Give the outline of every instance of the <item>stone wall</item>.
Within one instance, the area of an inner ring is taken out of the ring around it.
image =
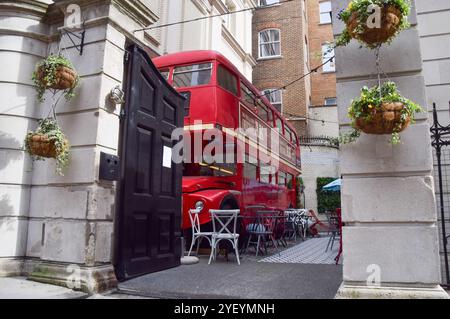
[[[35,128],[39,114],[32,84],[31,75],[37,62],[47,54],[49,27],[40,23],[47,10],[47,3],[35,1],[27,5],[18,3],[15,7],[8,3],[0,3],[0,9],[3,15],[0,19],[0,28],[4,30],[0,36],[0,58],[2,71],[0,75],[0,92],[3,102],[0,108],[0,230],[0,241],[4,244],[0,245],[0,275],[10,274],[21,275],[23,267],[23,258],[26,254],[27,246],[27,235],[29,224],[31,191],[33,183],[33,163],[22,149],[24,138],[28,131]]]
[[[247,32],[251,27],[252,17],[253,11],[250,10],[224,16],[200,20],[158,29],[161,33],[161,43],[160,54],[165,54],[193,50],[214,50],[219,52],[229,59],[245,77],[251,81],[253,68],[256,63],[251,55],[252,51],[251,32]],[[161,18],[158,24],[166,24],[180,21],[184,21],[216,15],[231,11],[237,11],[253,7],[257,4],[252,0],[247,0],[243,1],[231,0],[226,1],[222,0],[215,1],[199,0],[167,0],[162,2]]]
[[[2,10],[0,44],[1,61],[7,61],[0,76],[0,89],[6,101],[0,109],[0,155],[2,159],[0,169],[0,241],[9,244],[0,246],[0,275],[26,275],[35,280],[63,285],[71,274],[70,265],[80,268],[82,290],[97,291],[108,289],[116,283],[112,262],[113,254],[115,183],[100,181],[98,176],[100,152],[117,154],[119,139],[119,121],[120,105],[112,104],[108,98],[110,90],[123,82],[124,72],[123,61],[127,38],[151,49],[154,43],[153,37],[145,32],[136,33],[132,31],[153,24],[155,16],[146,5],[137,7],[129,1],[97,1],[69,0],[53,4],[36,1],[18,1],[14,7],[6,3],[0,4]],[[81,77],[81,85],[76,91],[76,97],[69,102],[62,100],[57,107],[58,122],[72,145],[70,166],[62,177],[55,174],[54,161],[33,162],[21,149],[26,132],[36,127],[37,119],[48,116],[52,100],[50,95],[43,104],[37,103],[31,81],[31,75],[37,62],[50,53],[57,53],[60,45],[63,49],[63,54],[71,60]],[[80,4],[82,19],[85,23],[86,37],[83,56],[79,53],[66,36],[61,37],[60,27],[64,25],[64,11],[68,4]]]
[[[440,279],[439,243],[432,171],[432,159],[427,113],[418,116],[417,122],[401,134],[402,144],[393,146],[388,143],[389,136],[362,135],[356,143],[346,145],[341,148],[341,172],[343,176],[342,203],[343,220],[345,224],[343,231],[344,266],[343,271],[344,282],[337,295],[342,298],[368,297],[373,298],[388,297],[421,298],[432,297],[449,298],[439,285]],[[403,95],[426,107],[425,89],[416,14],[414,9],[410,18],[412,27],[399,35],[390,46],[382,49],[382,68],[398,86]],[[347,46],[336,49],[339,120],[342,132],[348,130],[350,121],[347,115],[347,109],[352,98],[359,95],[360,88],[364,85],[375,85],[376,78],[375,55],[369,50],[359,48],[359,44],[354,41]],[[337,13],[348,5],[348,0],[333,1],[334,31],[337,36],[343,29],[343,24],[337,20]],[[380,281],[373,284],[367,281],[373,276],[379,277]]]
[[[422,56],[427,98],[427,103],[430,112],[432,111],[431,104],[436,103],[439,121],[443,125],[450,125],[450,119],[449,117],[450,89],[450,2],[436,0],[432,1],[428,0],[417,0],[417,14]],[[444,194],[444,205],[447,223],[446,230],[450,233],[450,196],[449,192],[450,180],[450,148],[447,147],[442,149],[442,163]],[[435,169],[435,185],[438,181],[436,158],[434,155]],[[441,220],[439,197],[437,196],[438,213],[439,222]],[[445,265],[443,260],[442,265],[442,271],[445,272]],[[430,116],[430,124],[432,124],[432,116]],[[436,194],[438,195],[438,188],[436,185]],[[442,243],[442,232],[440,240]],[[443,253],[441,245],[441,254]]]
[[[317,205],[317,178],[322,177],[331,177],[340,178],[339,165],[339,150],[330,147],[322,146],[301,146],[302,174],[302,178],[304,182],[305,190],[304,189],[305,199],[305,208],[312,209],[316,212],[318,212]]]

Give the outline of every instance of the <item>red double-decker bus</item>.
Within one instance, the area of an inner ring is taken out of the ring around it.
[[[184,129],[193,136],[213,129],[220,130],[224,136],[223,149],[228,152],[243,152],[242,161],[237,160],[237,155],[234,162],[220,163],[208,163],[202,160],[195,160],[195,154],[184,166],[182,186],[183,190],[183,229],[191,227],[188,211],[195,208],[201,209],[200,218],[201,225],[210,222],[209,209],[240,209],[244,215],[250,206],[263,206],[271,210],[283,210],[296,205],[296,178],[300,173],[300,151],[298,138],[294,128],[246,78],[220,53],[213,51],[189,51],[162,56],[153,59],[154,63],[168,82],[190,101],[185,110]],[[253,129],[269,132],[267,142],[263,144],[260,139],[245,134],[246,130]],[[236,143],[230,145],[230,134]],[[206,147],[209,141],[204,141],[201,147]],[[261,156],[272,161],[262,161]],[[239,127],[243,133],[236,131]]]

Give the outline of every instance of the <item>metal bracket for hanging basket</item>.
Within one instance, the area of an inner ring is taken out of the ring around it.
[[[73,28],[65,27],[59,28],[59,29],[62,34],[63,35],[67,35],[69,39],[80,54],[80,56],[83,55],[85,40],[86,31],[84,21],[80,29],[74,30]]]

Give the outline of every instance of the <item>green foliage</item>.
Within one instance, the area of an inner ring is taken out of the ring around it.
[[[33,160],[44,160],[44,158],[32,154],[30,146],[29,141],[32,136],[36,134],[43,134],[47,136],[49,140],[55,144],[57,156],[56,159],[56,171],[59,175],[63,175],[63,170],[68,166],[70,158],[70,146],[65,136],[61,130],[57,123],[54,119],[42,119],[37,123],[39,124],[37,130],[34,132],[29,132],[25,139],[25,150],[29,153]]]
[[[348,110],[348,114],[352,122],[354,129],[352,132],[340,136],[340,142],[344,144],[354,142],[359,137],[360,133],[355,126],[356,119],[361,118],[367,121],[371,121],[375,112],[382,112],[382,103],[390,103],[401,102],[404,106],[401,112],[401,123],[399,123],[399,130],[409,117],[414,124],[414,114],[417,113],[424,112],[421,106],[401,96],[394,82],[386,82],[381,87],[381,91],[378,85],[371,88],[364,86],[361,90],[361,94],[359,98],[353,100],[351,105]],[[400,136],[398,131],[394,131],[391,138],[391,143],[395,145],[400,143]]]
[[[336,178],[328,178],[319,177],[317,180],[317,187],[316,191],[317,195],[318,213],[324,213],[327,211],[333,211],[337,208],[341,208],[341,201],[340,192],[323,191],[322,188],[326,185],[336,180]]]
[[[397,35],[400,31],[409,28],[408,16],[409,16],[411,9],[411,0],[352,0],[348,7],[339,13],[338,18],[345,23],[347,23],[354,12],[358,15],[358,25],[355,29],[356,33],[363,33],[367,20],[372,13],[373,12],[368,11],[368,7],[372,5],[376,5],[380,7],[391,6],[397,7],[401,13],[399,27],[396,34],[395,34],[386,42],[390,43]],[[343,32],[336,40],[336,46],[344,46],[348,44],[352,37],[348,29],[346,27]],[[360,42],[364,45],[370,48],[377,47],[361,41]]]
[[[69,60],[64,57],[60,55],[49,55],[47,58],[38,63],[32,77],[38,95],[37,97],[40,102],[44,102],[44,95],[49,85],[50,86],[57,83],[56,73],[58,67],[62,66],[74,69],[73,65]],[[79,85],[79,77],[77,77],[75,83],[72,88],[66,90],[65,95],[66,100],[69,100],[75,96],[74,92],[75,88]],[[39,73],[43,70],[44,72],[44,77],[40,80]]]

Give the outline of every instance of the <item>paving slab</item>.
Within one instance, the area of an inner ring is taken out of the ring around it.
[[[67,288],[30,281],[22,277],[15,277],[13,278],[0,278],[0,299],[79,299],[86,298],[88,295],[82,292],[77,292]]]
[[[232,257],[228,262],[222,257],[214,263],[208,266],[208,257],[201,257],[199,263],[194,265],[185,265],[175,268],[139,277],[119,284],[119,293],[129,293],[153,298],[222,299],[327,299],[334,298],[339,287],[342,282],[342,266],[336,265],[272,263],[266,263],[251,261],[244,259],[239,267]]]

